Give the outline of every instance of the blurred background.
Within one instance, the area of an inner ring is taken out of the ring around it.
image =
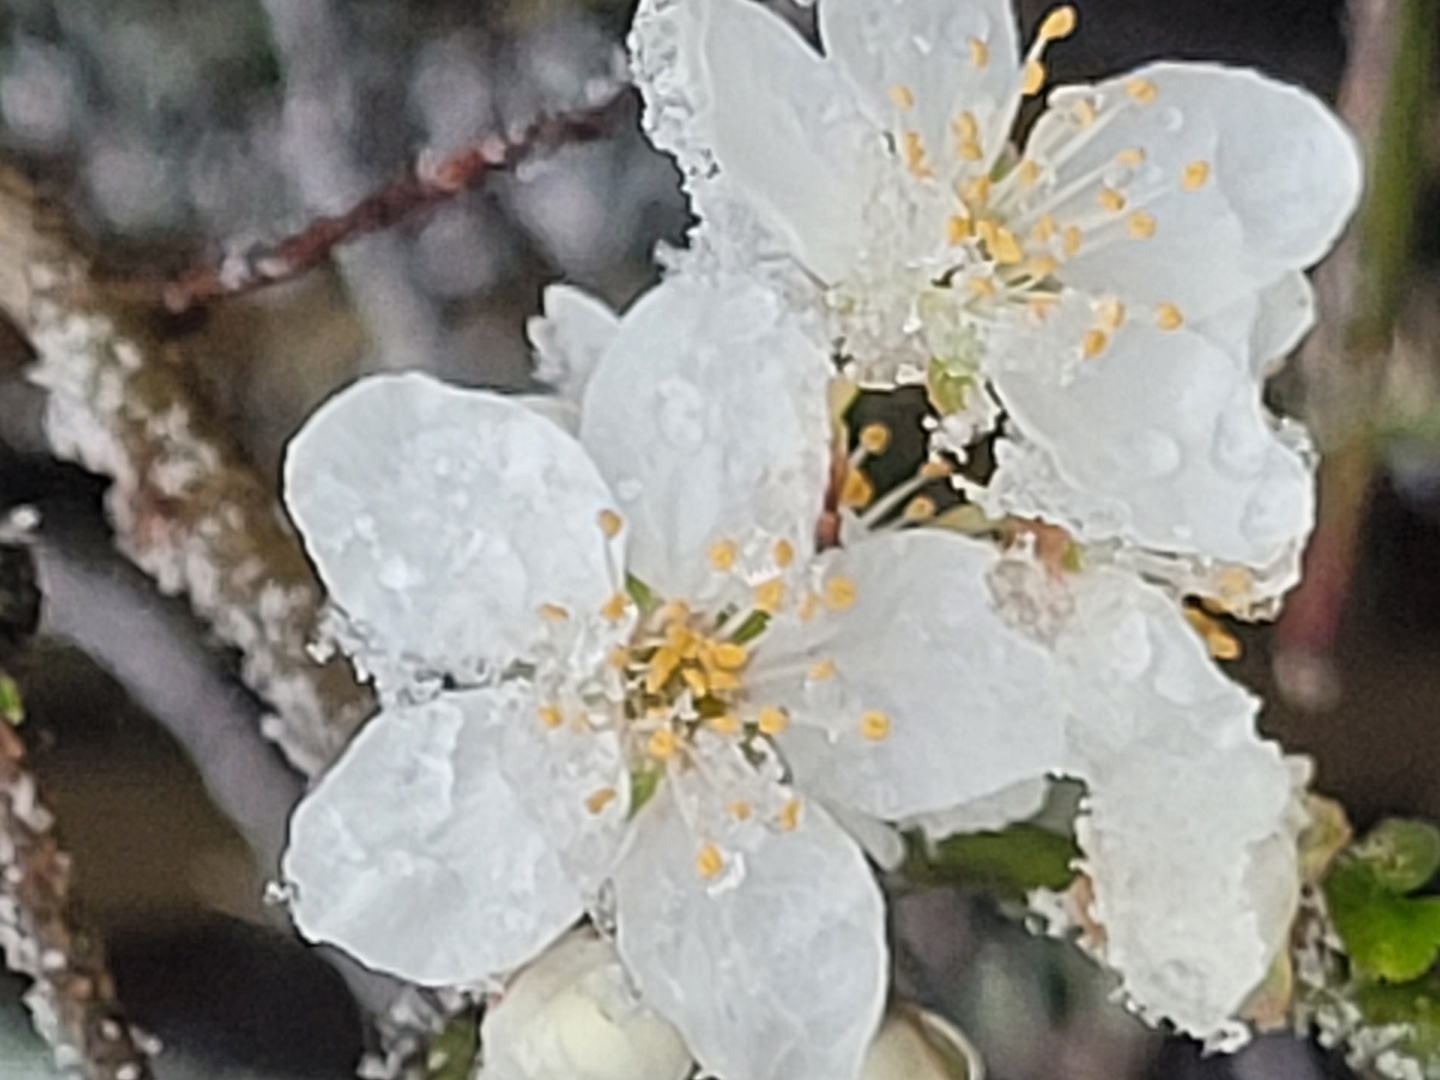
[[[67,240],[89,254],[100,289],[152,345],[190,406],[210,416],[234,463],[274,496],[283,444],[320,400],[363,372],[417,367],[461,383],[517,390],[534,386],[524,327],[546,283],[564,278],[621,307],[655,278],[654,244],[681,243],[689,216],[672,162],[646,146],[625,77],[623,42],[633,3],[572,0],[0,0],[0,156],[68,217]],[[76,917],[103,939],[125,1013],[164,1044],[157,1075],[225,1080],[343,1080],[377,1042],[360,1017],[395,991],[297,943],[264,893],[303,774],[259,733],[265,708],[246,685],[234,643],[119,555],[104,505],[108,481],[58,458],[41,424],[46,394],[27,382],[24,333],[0,334],[0,509],[38,508],[35,554],[46,603],[38,634],[5,662],[26,703],[22,735],[64,848],[73,855]],[[1433,186],[1440,146],[1428,57],[1436,22],[1422,10],[1387,55],[1358,67],[1346,29],[1368,10],[1406,5],[1298,0],[1078,0],[1080,31],[1049,53],[1056,81],[1099,77],[1161,55],[1247,64],[1363,110],[1366,94],[1388,100],[1398,64],[1421,72],[1398,132],[1400,184],[1386,194],[1403,211],[1354,258],[1387,275],[1381,296],[1340,280],[1340,336],[1309,352],[1274,388],[1277,402],[1306,415],[1342,466],[1324,476],[1325,511],[1309,590],[1280,628],[1245,629],[1236,673],[1266,695],[1269,732],[1318,761],[1317,788],[1341,800],[1361,826],[1392,812],[1440,818],[1440,205]],[[1286,1036],[1262,1039],[1235,1059],[1204,1058],[1193,1044],[1148,1033],[1107,1000],[1109,986],[1073,951],[1029,936],[987,902],[945,889],[905,898],[896,909],[904,989],[954,1017],[986,1053],[995,1080],[1122,1080],[1127,1077],[1304,1078],[1347,1075],[1333,1058]],[[620,94],[620,108],[604,137],[559,149],[343,248],[318,268],[283,284],[170,312],[153,286],[298,231],[402,177],[421,155],[439,158],[547,115],[590,108]],[[26,980],[0,982],[0,1078],[18,1080],[54,1075],[18,1001]],[[1027,32],[1049,5],[1022,0]],[[804,8],[775,5],[804,27]],[[1369,339],[1349,333],[1365,317]]]

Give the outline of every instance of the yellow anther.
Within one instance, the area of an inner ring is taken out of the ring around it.
[[[777,825],[783,831],[793,831],[798,826],[801,807],[801,800],[797,798],[791,798],[782,806],[777,815]]]
[[[588,795],[584,801],[585,809],[594,816],[601,813],[607,805],[617,797],[617,791],[611,787],[603,787]]]
[[[1026,271],[1033,279],[1043,279],[1054,273],[1059,267],[1058,261],[1051,256],[1043,255],[1031,259],[1026,266]]]
[[[959,142],[978,142],[979,134],[979,126],[972,112],[966,111],[956,115],[952,121],[952,129]]]
[[[1038,39],[1046,42],[1064,39],[1074,32],[1077,22],[1076,9],[1069,4],[1051,10],[1042,21],[1037,34]]]
[[[710,680],[704,672],[694,667],[683,667],[680,672],[682,680],[693,693],[700,697],[707,696],[710,690]]]
[[[858,441],[867,453],[875,455],[883,454],[890,444],[891,438],[890,430],[885,424],[878,422],[873,422],[864,426],[859,433]]]
[[[692,659],[698,654],[700,641],[696,634],[681,622],[670,622],[665,629],[665,640],[668,646],[672,649],[683,659]]]
[[[914,107],[915,101],[914,93],[909,86],[902,84],[896,84],[889,87],[888,94],[891,100],[901,111],[907,111]]]
[[[1127,231],[1132,238],[1141,239],[1147,239],[1153,237],[1157,228],[1156,220],[1152,214],[1142,210],[1137,210],[1130,215],[1127,222]]]
[[[1125,305],[1117,298],[1110,297],[1100,300],[1096,305],[1097,318],[1101,328],[1110,333],[1118,331],[1123,324],[1126,313]]]
[[[988,201],[991,191],[992,183],[988,175],[982,175],[973,178],[960,186],[957,192],[964,203],[970,208],[978,208]]]
[[[1156,305],[1155,318],[1156,325],[1162,330],[1171,331],[1179,329],[1184,323],[1184,318],[1179,308],[1172,303],[1164,302]]]
[[[857,469],[850,469],[847,474],[843,483],[841,493],[841,501],[845,506],[858,509],[869,505],[874,496],[873,484]]]
[[[711,565],[715,570],[722,572],[728,571],[734,567],[738,557],[738,546],[733,540],[720,540],[711,544],[708,550],[708,558]]]
[[[989,61],[989,52],[988,45],[978,38],[972,37],[968,41],[971,61],[974,67],[983,68],[987,66]]]
[[[823,588],[824,602],[830,610],[838,611],[847,609],[853,605],[857,597],[857,587],[853,579],[839,575],[828,578],[825,582]]]
[[[948,478],[953,472],[951,465],[943,460],[936,459],[928,461],[919,468],[919,475],[923,478],[932,480]]]
[[[795,551],[793,545],[787,540],[782,538],[775,541],[772,548],[772,554],[775,564],[783,570],[793,564],[795,557]]]
[[[541,705],[537,710],[537,715],[541,724],[547,728],[553,730],[558,728],[562,725],[564,720],[562,710],[554,704]]]
[[[546,620],[552,622],[563,622],[569,618],[569,614],[566,608],[562,606],[550,603],[540,605],[539,614]]]
[[[748,650],[745,646],[731,642],[723,642],[716,645],[713,655],[714,663],[722,669],[731,671],[740,669],[746,664],[749,658]]]
[[[660,609],[659,616],[662,623],[667,624],[679,622],[684,624],[690,617],[691,613],[689,607],[683,600],[670,600]]]
[[[945,227],[945,238],[948,245],[955,246],[961,243],[971,235],[971,225],[969,219],[956,213],[947,217]]]
[[[724,714],[707,719],[706,726],[722,736],[733,737],[740,735],[743,731],[743,726],[737,718],[730,714]]]
[[[1115,213],[1122,211],[1126,205],[1125,196],[1120,192],[1108,187],[1102,187],[1097,194],[1097,201],[1105,210]]]
[[[1158,94],[1158,89],[1154,82],[1143,78],[1130,78],[1124,85],[1124,89],[1127,95],[1140,104],[1148,104],[1154,101]]]
[[[1082,245],[1083,233],[1080,227],[1076,225],[1069,225],[1064,228],[1062,234],[1062,247],[1066,256],[1072,257],[1078,253]]]
[[[1001,226],[995,230],[993,238],[989,246],[992,255],[1000,265],[1014,265],[1023,261],[1024,257],[1023,249],[1013,233]]]
[[[982,146],[977,142],[961,142],[957,148],[957,155],[965,161],[974,162],[981,162],[984,158],[984,152]]]
[[[650,659],[646,674],[646,692],[653,694],[661,690],[680,666],[681,656],[674,650],[666,646],[658,649]]]
[[[821,604],[818,595],[812,592],[807,592],[801,602],[798,613],[799,619],[803,622],[810,622],[819,612]]]
[[[1210,175],[1211,167],[1208,162],[1201,160],[1195,160],[1186,165],[1182,173],[1181,186],[1185,191],[1196,191],[1205,185]]]
[[[904,512],[904,519],[913,522],[920,522],[930,520],[935,516],[937,509],[935,501],[927,496],[917,496],[906,505]]]
[[[1040,91],[1044,84],[1046,77],[1046,71],[1042,62],[1037,59],[1031,59],[1026,61],[1022,70],[1022,93],[1027,96],[1035,95]]]
[[[618,671],[623,671],[629,664],[630,656],[628,650],[622,645],[617,645],[612,647],[607,655],[607,660],[611,667]]]
[[[742,822],[748,820],[752,814],[752,808],[749,802],[742,799],[736,799],[727,804],[727,811],[737,820]]]
[[[1104,351],[1108,345],[1109,337],[1102,329],[1091,329],[1085,333],[1082,339],[1082,354],[1087,359],[1092,359]]]
[[[1198,608],[1184,607],[1184,614],[1191,626],[1200,634],[1213,658],[1219,660],[1234,660],[1240,656],[1241,650],[1238,640],[1232,635],[1218,622]]]
[[[629,605],[630,599],[624,592],[616,592],[602,606],[600,610],[602,617],[612,622],[620,621]]]
[[[1116,162],[1125,166],[1137,166],[1145,161],[1146,157],[1145,151],[1141,148],[1130,148],[1119,151],[1116,155]]]
[[[869,710],[862,714],[860,722],[860,732],[862,736],[873,741],[883,740],[889,734],[891,725],[889,717],[885,713],[878,710]]]
[[[646,744],[646,751],[649,756],[660,761],[667,761],[674,756],[678,746],[678,740],[674,732],[669,727],[659,729],[652,733]]]
[[[597,522],[604,535],[608,538],[613,538],[617,536],[623,527],[623,520],[619,514],[609,509],[604,509],[597,514]]]
[[[1041,243],[1048,243],[1058,229],[1053,215],[1047,213],[1040,218],[1032,228],[1030,234],[1032,238]]]
[[[774,614],[783,605],[785,593],[785,585],[782,579],[776,578],[762,582],[753,588],[753,603],[757,609],[768,614]]]
[[[741,683],[736,675],[729,671],[716,669],[706,671],[711,692],[714,693],[737,690]]]
[[[987,275],[975,275],[967,279],[967,286],[976,295],[984,297],[994,297],[997,291],[994,281]]]
[[[707,842],[701,847],[696,856],[695,861],[696,871],[701,878],[708,880],[717,876],[724,869],[724,857],[718,847],[712,843]]]
[[[1088,98],[1077,101],[1073,107],[1072,113],[1079,127],[1083,129],[1093,124],[1097,117],[1097,111],[1093,102]]]
[[[902,133],[901,140],[901,149],[906,169],[915,177],[921,179],[927,178],[934,175],[925,161],[926,153],[921,134],[916,131],[907,131]]]
[[[1034,161],[1026,158],[1017,166],[1016,173],[1020,184],[1025,187],[1031,187],[1039,180],[1040,166]]]
[[[828,659],[824,659],[816,662],[809,667],[807,674],[808,678],[814,681],[822,681],[830,679],[835,675],[836,669],[835,661]]]
[[[774,706],[764,706],[759,711],[756,722],[758,731],[767,736],[775,736],[785,731],[789,725],[789,719],[782,710]]]

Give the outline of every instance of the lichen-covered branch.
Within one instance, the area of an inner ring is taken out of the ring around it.
[[[0,308],[30,340],[38,357],[29,374],[48,393],[45,428],[55,454],[112,479],[106,503],[120,549],[170,594],[182,593],[220,639],[239,650],[243,680],[273,709],[262,728],[296,767],[311,775],[330,760],[371,709],[371,700],[342,662],[316,663],[307,650],[322,596],[304,555],[267,490],[190,391],[175,357],[117,302],[91,282],[88,261],[58,215],[40,206],[29,183],[11,171],[0,172]]]

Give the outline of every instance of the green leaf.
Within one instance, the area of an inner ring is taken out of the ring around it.
[[[1073,838],[1031,824],[1017,824],[1000,831],[953,836],[934,844],[927,844],[922,837],[912,834],[906,868],[910,877],[918,882],[957,884],[1010,899],[1020,899],[1037,887],[1063,891],[1077,876],[1072,864],[1081,856]]]
[[[1424,823],[1394,819],[1381,824],[1338,859],[1323,885],[1333,922],[1355,969],[1364,976],[1396,983],[1410,982],[1427,973],[1440,953],[1440,897],[1411,897],[1406,895],[1427,882],[1440,866],[1440,832]]]
[[[478,1014],[473,1010],[468,1010],[453,1020],[430,1043],[426,1065],[426,1080],[466,1080],[471,1075],[479,1049],[478,1028]]]
[[[1408,893],[1426,884],[1440,868],[1440,829],[1425,822],[1402,819],[1389,819],[1377,826],[1352,848],[1352,854],[1372,868],[1380,884],[1396,893]]]
[[[1440,973],[1432,972],[1419,980],[1401,985],[1370,983],[1357,988],[1352,999],[1360,1010],[1366,1027],[1385,1028],[1391,1032],[1393,1049],[1427,1066],[1427,1075],[1433,1075],[1433,1065],[1440,1057]],[[1396,1029],[1402,1025],[1411,1029],[1402,1034]]]

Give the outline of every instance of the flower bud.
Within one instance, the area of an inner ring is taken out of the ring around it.
[[[936,1015],[912,1006],[901,1005],[891,1010],[872,1043],[865,1062],[861,1080],[984,1080],[984,1068],[978,1054],[965,1037],[949,1023]]]
[[[612,945],[588,930],[578,930],[564,937],[513,978],[502,995],[486,1011],[481,1027],[483,1066],[479,1080],[680,1080],[688,1074],[693,1060],[675,1028],[643,1006],[634,995]]]

